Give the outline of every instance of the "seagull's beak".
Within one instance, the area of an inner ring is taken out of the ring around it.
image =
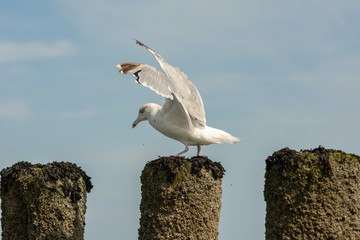
[[[139,112],[136,120],[133,122],[132,127],[133,128],[135,128],[138,124],[139,123],[142,121],[147,120],[147,116],[145,112],[144,114],[144,110],[139,110]]]
[[[133,128],[135,128],[140,121],[140,119],[138,118],[133,122],[132,127]]]

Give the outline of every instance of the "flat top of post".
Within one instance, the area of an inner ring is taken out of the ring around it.
[[[330,154],[333,153],[337,153],[356,159],[360,164],[360,156],[359,156],[355,154],[349,154],[344,152],[340,150],[331,149],[327,149],[322,146],[320,146],[314,149],[307,150],[302,149],[298,152],[287,147],[273,153],[273,155],[269,156],[266,160],[266,170],[270,170],[272,166],[276,164],[280,164],[285,165],[288,161],[292,161],[295,159],[301,160],[301,156],[297,153],[312,153],[317,155],[321,159],[325,162],[324,163],[328,162]]]
[[[12,183],[15,178],[21,173],[28,172],[30,173],[35,171],[40,170],[40,177],[45,181],[61,179],[67,177],[76,182],[79,178],[83,178],[85,182],[87,192],[90,192],[93,187],[91,182],[91,178],[79,167],[76,164],[67,162],[54,162],[46,164],[32,164],[26,161],[22,161],[13,165],[13,166],[2,169],[0,173],[1,177],[1,192],[7,191],[7,186]]]
[[[187,158],[180,156],[168,156],[164,157],[159,157],[158,159],[150,161],[145,165],[152,168],[154,172],[161,171],[165,171],[175,172],[177,168],[184,164],[190,164],[191,168],[190,173],[193,175],[199,175],[202,168],[203,169],[211,171],[212,175],[215,180],[223,178],[225,171],[223,167],[220,162],[214,162],[206,156],[195,156],[191,158]]]

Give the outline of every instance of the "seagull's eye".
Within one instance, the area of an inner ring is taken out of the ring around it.
[[[144,113],[145,109],[143,108],[141,109],[140,110],[139,112],[141,113]]]

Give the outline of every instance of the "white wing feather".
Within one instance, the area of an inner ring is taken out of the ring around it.
[[[131,73],[136,77],[137,77],[136,82],[150,88],[152,90],[164,97],[172,99],[173,97],[171,94],[171,86],[170,88],[171,83],[165,75],[154,67],[145,64],[135,63],[122,63],[124,64],[119,64],[114,67],[120,68],[119,72],[124,74]]]

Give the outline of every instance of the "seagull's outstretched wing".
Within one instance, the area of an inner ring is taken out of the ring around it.
[[[120,68],[119,73],[124,74],[132,73],[136,78],[136,82],[147,87],[148,87],[160,95],[166,98],[164,102],[162,112],[163,117],[167,119],[177,126],[182,128],[191,132],[193,131],[193,122],[184,104],[178,94],[173,92],[174,87],[171,82],[166,75],[155,68],[151,66],[145,64],[137,63],[123,63],[115,66],[116,68]]]
[[[137,63],[122,63],[124,64],[119,64],[114,67],[120,68],[119,73],[122,74],[126,74],[130,73],[137,77],[136,82],[150,88],[150,89],[154,91],[160,95],[167,98],[173,99],[173,96],[171,95],[172,91],[171,89],[173,88],[172,84],[164,74],[155,68],[151,66],[145,64]]]
[[[172,83],[167,85],[170,87],[170,92],[173,92],[179,99],[187,110],[194,125],[195,126],[206,126],[206,120],[204,108],[202,99],[197,89],[183,72],[181,72],[179,68],[172,66],[165,61],[160,55],[150,48],[144,44],[136,40],[135,40],[137,44],[144,47],[153,54],[155,58],[159,63],[162,69],[165,73],[168,79],[168,81]]]

